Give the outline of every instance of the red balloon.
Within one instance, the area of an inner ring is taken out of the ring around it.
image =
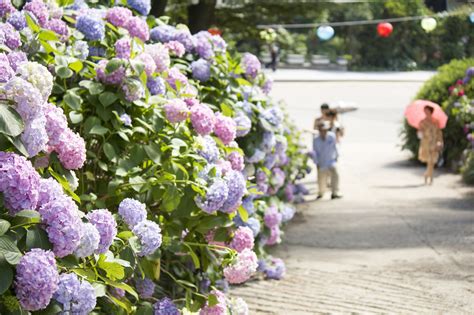
[[[383,22],[385,23],[379,23],[377,26],[377,30],[378,34],[382,37],[389,37],[393,30],[393,25],[387,22]]]

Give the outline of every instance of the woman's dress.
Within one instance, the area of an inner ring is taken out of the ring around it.
[[[435,121],[424,119],[420,124],[419,130],[421,131],[422,135],[420,143],[418,158],[421,162],[430,163],[435,163],[438,161],[440,150],[439,144],[443,144],[443,139],[442,132]]]

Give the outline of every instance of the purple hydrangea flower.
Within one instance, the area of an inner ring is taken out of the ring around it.
[[[202,58],[208,60],[214,57],[214,53],[212,44],[211,40],[211,36],[212,36],[209,32],[205,31],[202,31],[194,35],[195,41],[196,39],[195,46],[195,50],[198,55]]]
[[[64,196],[64,192],[62,187],[57,181],[52,178],[46,178],[48,179],[41,178],[40,181],[38,190],[39,194],[37,206],[40,207],[45,204],[49,203],[49,202],[58,198],[62,198]]]
[[[15,75],[15,71],[12,68],[9,61],[7,56],[3,53],[0,53],[0,82],[3,83],[7,82]]]
[[[270,236],[264,240],[265,245],[273,245],[277,244],[282,241],[281,240],[280,235],[281,235],[281,231],[278,225],[274,226],[273,225],[270,229]]]
[[[165,44],[165,47],[176,56],[178,57],[182,57],[185,54],[186,50],[183,44],[177,41],[170,41]]]
[[[23,8],[24,11],[28,11],[30,13],[35,17],[38,22],[40,26],[44,26],[47,21],[49,16],[49,12],[47,7],[45,3],[41,0],[33,0],[31,1],[26,3],[24,7]]]
[[[145,20],[141,19],[142,18],[131,16],[127,21],[127,22],[124,27],[126,29],[129,31],[130,36],[138,38],[144,42],[148,40],[150,35],[148,26]]]
[[[254,236],[253,232],[250,228],[245,226],[241,226],[235,231],[234,236],[230,244],[231,248],[235,249],[237,252],[241,252],[245,249],[252,249],[254,245]]]
[[[145,96],[145,90],[141,82],[137,80],[133,79],[127,79],[122,86],[122,91],[124,92],[125,98],[128,102],[133,102],[142,98]]]
[[[85,0],[74,0],[74,2],[73,4],[66,7],[66,9],[73,10],[77,10],[87,9],[88,7],[87,2],[86,4]]]
[[[170,58],[168,50],[164,45],[157,43],[159,44],[146,45],[145,48],[145,52],[152,56],[152,57],[155,62],[156,66],[156,70],[157,72],[161,72],[165,71],[169,68],[170,64]]]
[[[245,222],[245,226],[249,227],[252,231],[255,238],[260,232],[261,228],[261,224],[259,220],[253,217],[251,217]]]
[[[244,158],[239,152],[233,151],[227,157],[228,160],[231,164],[233,170],[237,171],[241,171],[243,170],[245,166],[244,162]]]
[[[284,206],[282,212],[281,211],[282,217],[282,222],[284,223],[289,221],[292,220],[296,212],[294,208],[289,206]]]
[[[195,201],[198,207],[204,211],[211,214],[220,209],[223,205],[226,200],[228,195],[229,189],[226,182],[222,179],[218,179],[214,180],[213,184],[209,187],[206,194],[204,198],[201,196],[196,197]]]
[[[122,38],[118,40],[117,40],[115,44],[115,50],[117,59],[118,58],[125,59],[129,59],[131,54],[131,48],[130,39],[126,38]]]
[[[89,46],[86,41],[78,40],[74,42],[72,46],[68,46],[66,51],[69,56],[72,56],[77,58],[81,60],[85,60],[89,55]]]
[[[137,11],[139,14],[144,15],[148,15],[151,9],[151,1],[149,0],[127,0],[127,5]]]
[[[19,67],[20,65],[27,62],[27,57],[25,53],[20,51],[11,51],[7,56],[11,67],[15,72]]]
[[[200,135],[207,135],[211,133],[214,129],[215,123],[215,116],[213,111],[206,105],[199,103],[192,106],[191,111],[190,119],[194,129]]]
[[[61,137],[66,130],[68,129],[67,120],[66,116],[64,114],[62,109],[48,102],[45,107],[46,126],[46,130],[48,137],[48,146],[54,149],[61,143]]]
[[[90,14],[86,13],[78,17],[76,21],[76,29],[84,35],[86,39],[94,41],[97,40],[102,40],[105,36],[105,25],[103,20],[99,17],[93,14]]]
[[[173,40],[175,40],[181,43],[185,48],[187,52],[191,52],[194,48],[196,43],[195,39],[188,29],[179,29],[174,33]]]
[[[69,37],[69,30],[67,24],[63,21],[59,19],[49,19],[45,24],[45,28],[50,30],[60,35],[61,40],[64,41]]]
[[[30,162],[23,157],[13,153],[0,152],[0,190],[4,195],[5,208],[9,209],[9,213],[13,215],[22,210],[27,209],[36,209],[39,196],[40,177]]]
[[[237,210],[238,206],[242,203],[242,198],[246,191],[246,182],[244,177],[241,172],[230,170],[224,178],[227,184],[228,188],[228,195],[221,209],[222,212],[231,213]]]
[[[250,131],[252,124],[250,118],[246,116],[247,115],[241,113],[237,115],[234,119],[235,122],[237,126],[236,133],[236,137],[243,137],[247,135]]]
[[[154,311],[154,315],[179,315],[181,314],[179,310],[178,310],[176,306],[170,298],[166,297],[159,300],[153,305]]]
[[[261,143],[260,146],[261,150],[262,150],[267,153],[270,153],[276,145],[276,140],[274,132],[266,131],[263,133],[263,138]]]
[[[82,236],[80,240],[79,244],[74,253],[78,257],[86,257],[92,255],[98,249],[100,240],[100,236],[99,232],[95,226],[90,223],[82,223]]]
[[[251,215],[256,212],[255,211],[254,198],[253,196],[247,196],[249,197],[245,197],[242,202],[242,205],[249,215]]]
[[[113,25],[119,27],[124,27],[126,24],[129,18],[131,18],[133,15],[132,11],[127,8],[116,6],[117,7],[110,8],[107,10],[106,19]]]
[[[238,254],[234,262],[230,265],[224,268],[224,274],[225,278],[229,283],[234,284],[238,284],[242,283],[246,281],[256,272],[258,265],[257,261],[258,261],[256,254],[251,249],[245,249]]]
[[[262,89],[262,90],[265,94],[269,94],[271,92],[273,85],[273,79],[267,77],[263,84]]]
[[[141,298],[146,299],[152,298],[155,290],[156,285],[155,284],[151,279],[147,278],[142,279],[140,278],[136,278],[135,280],[135,284],[137,291]]]
[[[125,198],[119,205],[118,212],[128,226],[132,228],[138,224],[146,219],[147,213],[146,206],[142,203],[137,200],[129,198]]]
[[[115,297],[119,299],[123,298],[125,296],[126,292],[126,291],[120,288],[112,287],[109,290],[110,293]]]
[[[150,37],[152,41],[158,41],[162,43],[166,43],[173,40],[176,31],[175,27],[168,25],[161,25],[154,27],[150,32]]]
[[[236,135],[236,125],[235,121],[231,118],[225,116],[220,113],[219,112],[216,116],[215,133],[220,140],[226,145],[230,144],[235,139]]]
[[[0,18],[2,18],[6,16],[6,15],[15,11],[16,10],[14,6],[12,5],[10,0],[0,0]]]
[[[277,226],[281,223],[282,219],[282,215],[279,212],[277,207],[273,205],[268,207],[265,211],[264,218],[265,225],[270,228]]]
[[[16,11],[9,15],[7,22],[12,25],[15,29],[19,31],[23,29],[27,26],[26,19],[23,11]]]
[[[21,78],[31,83],[34,87],[38,89],[42,96],[42,101],[46,102],[50,95],[52,90],[53,84],[53,77],[46,67],[36,62],[27,62],[20,65],[17,70],[17,74],[19,74]]]
[[[244,53],[243,57],[242,58],[242,66],[245,72],[246,76],[247,76],[253,79],[257,76],[261,68],[261,64],[257,57],[254,55],[250,53]]]
[[[78,134],[67,128],[61,136],[59,145],[54,149],[58,152],[58,157],[62,164],[66,169],[73,170],[82,168],[86,159],[86,151],[84,139]]]
[[[256,174],[256,181],[258,189],[263,193],[266,193],[268,189],[268,178],[266,174],[263,170],[259,169]]]
[[[9,48],[13,50],[19,48],[21,45],[21,38],[19,33],[11,24],[5,23],[0,23],[0,33],[3,33],[4,37],[5,37],[4,44]]]
[[[139,238],[141,246],[141,251],[137,254],[140,256],[145,256],[153,254],[161,245],[162,241],[161,229],[160,229],[159,225],[152,221],[145,220],[138,223],[132,230],[135,235]]]
[[[176,90],[177,88],[177,82],[178,82],[183,86],[187,86],[188,84],[188,80],[186,76],[176,67],[172,67],[172,68],[168,70],[168,76],[166,80],[171,87]]]
[[[467,69],[466,72],[466,77],[472,78],[473,76],[474,78],[474,67],[471,67]]]
[[[95,290],[89,282],[85,280],[80,281],[75,273],[65,274],[60,274],[58,288],[53,297],[57,301],[62,305],[62,309],[64,313],[79,314],[88,314],[95,308],[96,302]]]
[[[211,306],[210,307],[206,301],[206,305],[200,310],[199,315],[223,315],[227,314],[227,306],[225,294],[218,290],[213,290],[209,293],[216,297],[218,302],[216,305]]]
[[[183,100],[179,99],[173,99],[168,101],[168,102],[164,107],[165,114],[167,119],[172,123],[178,123],[182,121],[186,120],[189,114],[189,110],[186,104]]]
[[[204,59],[200,58],[200,59],[191,63],[191,67],[193,78],[194,78],[202,82],[205,82],[209,80],[211,73],[210,71],[211,67],[210,63]]]
[[[214,50],[215,52],[224,53],[226,53],[225,52],[227,48],[227,44],[223,38],[219,35],[213,35],[211,38],[212,44],[213,42]]]
[[[241,298],[237,298],[232,300],[232,303],[230,307],[231,309],[231,314],[240,315],[249,315],[249,309],[247,303]]]
[[[165,94],[166,90],[165,80],[160,77],[151,78],[153,77],[147,79],[147,87],[149,90],[151,95],[161,95]]]
[[[131,118],[128,114],[124,113],[121,116],[120,114],[120,119],[125,126],[131,126],[132,124],[132,120]]]
[[[29,311],[36,311],[46,308],[58,286],[59,277],[55,258],[52,252],[35,248],[28,252],[21,258],[19,263],[16,267],[16,274],[15,287],[16,295],[23,309]]]
[[[112,214],[108,210],[104,209],[98,209],[91,212],[87,214],[87,218],[97,229],[99,231],[100,237],[99,247],[96,251],[97,254],[101,254],[107,252],[113,241],[117,233],[117,225]]]
[[[219,156],[219,150],[215,141],[211,136],[203,136],[205,137],[200,137],[196,139],[197,147],[197,153],[204,158],[210,163],[214,163],[218,160]]]
[[[268,122],[273,126],[276,127],[280,127],[281,124],[283,120],[283,114],[279,108],[275,106],[274,106],[263,111],[260,116],[260,119],[264,119]]]
[[[120,85],[123,81],[125,77],[126,71],[126,69],[122,66],[119,67],[112,72],[107,74],[106,69],[108,62],[107,60],[101,60],[97,65],[96,71],[97,77],[100,81],[106,84],[115,85]]]
[[[153,58],[150,54],[146,53],[140,53],[142,54],[138,55],[136,59],[144,63],[144,71],[147,75],[148,77],[152,75],[155,71],[156,69],[156,65]]]
[[[265,264],[264,271],[265,275],[268,279],[272,279],[279,280],[283,278],[286,272],[286,268],[284,263],[282,259],[276,258],[271,258],[270,261]]]
[[[90,46],[88,49],[88,56],[103,57],[105,56],[106,52],[106,51],[103,47],[95,46]]]

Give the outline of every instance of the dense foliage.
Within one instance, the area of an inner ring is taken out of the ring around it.
[[[422,99],[429,100],[441,105],[449,117],[447,125],[443,131],[444,143],[443,155],[447,165],[456,170],[462,168],[469,174],[469,167],[463,165],[472,165],[472,162],[466,162],[469,155],[473,154],[468,152],[472,148],[473,116],[474,112],[472,99],[474,98],[474,83],[472,79],[473,73],[472,67],[474,64],[474,59],[466,59],[462,60],[455,60],[448,64],[439,68],[438,73],[425,83],[418,93],[415,99]],[[403,142],[402,148],[410,151],[416,157],[418,153],[419,139],[417,138],[416,129],[408,125],[405,120],[402,132]]]
[[[0,0],[0,128],[0,314],[16,314],[40,311],[47,313],[179,314],[179,310],[204,314],[248,314],[243,299],[230,299],[224,295],[229,284],[241,284],[256,275],[257,269],[267,278],[280,279],[285,273],[284,262],[268,255],[265,248],[281,241],[281,226],[293,217],[294,209],[290,204],[299,190],[293,183],[305,175],[307,159],[297,131],[277,104],[268,95],[273,81],[263,75],[258,59],[252,54],[239,55],[231,52],[222,38],[207,31],[192,35],[184,25],[173,26],[149,15],[150,1],[131,0],[108,7],[92,2],[77,1],[73,3],[35,0],[17,8],[7,0]]]

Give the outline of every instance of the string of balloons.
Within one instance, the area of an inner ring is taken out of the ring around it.
[[[316,34],[321,41],[327,41],[334,37],[335,31],[333,27],[342,26],[364,25],[371,24],[377,24],[377,32],[380,37],[389,37],[392,33],[394,29],[392,23],[419,20],[422,29],[428,33],[433,31],[437,26],[437,21],[435,17],[443,18],[451,15],[460,14],[458,13],[441,13],[441,14],[429,16],[418,16],[404,17],[385,19],[373,20],[351,21],[340,22],[322,23],[300,24],[260,25],[258,25],[257,28],[272,28],[281,27],[289,29],[290,28],[300,28],[317,27]],[[474,24],[474,11],[469,16],[469,21]]]

